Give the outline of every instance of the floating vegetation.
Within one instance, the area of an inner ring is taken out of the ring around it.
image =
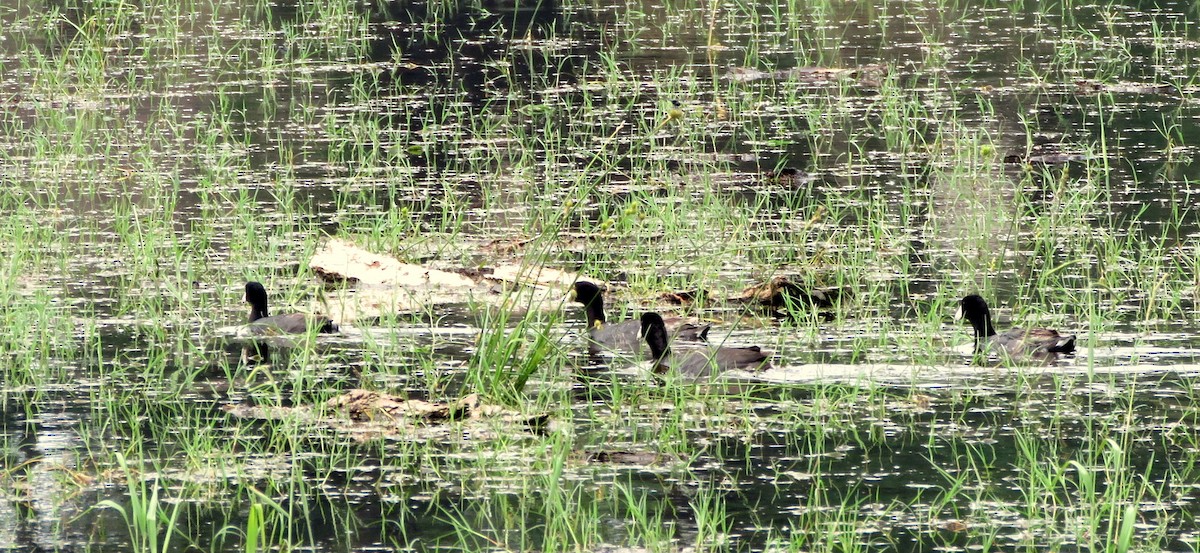
[[[1193,7],[1179,3],[811,2],[722,3],[254,2],[72,1],[0,9],[0,237],[0,549],[156,551],[360,550],[665,551],[1195,551],[1200,257],[1195,157],[1198,40]],[[708,379],[658,378],[645,355],[593,355],[588,346],[596,318],[564,298],[579,280],[605,283],[605,318],[638,323],[651,310],[697,321],[711,351],[757,345],[759,366]],[[952,321],[961,297],[986,297],[996,327],[1058,328],[1076,338],[1051,364],[979,363],[972,327]],[[271,313],[326,313],[340,328],[239,340],[247,281],[270,290]]]

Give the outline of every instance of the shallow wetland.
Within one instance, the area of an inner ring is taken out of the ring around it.
[[[412,2],[196,0],[63,0],[0,8],[0,551],[637,551],[1194,551],[1200,547],[1200,263],[1199,112],[1200,8],[1189,2],[808,1],[627,3],[613,0]],[[568,285],[533,288],[488,279],[484,292],[364,311],[346,305],[373,288],[319,278],[309,262],[335,239],[408,263],[478,278],[505,266],[553,268],[607,284],[609,317],[627,319],[650,309],[705,319],[713,342],[768,349],[773,367],[704,383],[650,377],[646,361],[588,354],[583,310],[564,299]],[[1037,366],[974,358],[970,327],[952,319],[960,298],[975,292],[990,300],[999,327],[1043,325],[1078,335],[1078,352]],[[263,281],[273,308],[341,314],[342,334],[273,340],[265,359],[248,359],[232,328],[246,321],[243,285]],[[771,310],[724,300],[775,277],[840,295],[829,308],[796,301]],[[394,395],[391,415],[332,409],[354,389]],[[421,407],[421,421],[394,415]]]

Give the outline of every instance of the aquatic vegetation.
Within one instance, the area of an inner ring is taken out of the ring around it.
[[[1196,349],[1200,271],[1194,157],[1197,34],[1188,6],[974,1],[925,4],[810,1],[614,3],[95,1],[6,7],[0,51],[0,361],[0,547],[137,550],[393,549],[854,551],[859,550],[1195,550],[1197,432]],[[743,379],[661,386],[645,360],[589,356],[587,315],[563,299],[572,283],[489,278],[502,267],[519,275],[544,267],[612,284],[608,299],[625,320],[656,309],[702,319],[713,347],[761,343],[773,366]],[[950,319],[961,297],[987,296],[998,325],[1070,328],[1077,352],[1047,365],[976,366],[971,333]],[[244,323],[243,283],[270,282],[279,303],[337,315],[341,335],[300,335],[251,365],[220,329]],[[417,422],[395,430],[377,419],[349,432],[332,406],[348,391],[443,407],[471,397],[540,422],[533,431],[496,420]],[[321,257],[349,242],[409,270],[414,290],[443,275],[459,284],[453,295],[383,295],[378,282],[321,281]]]

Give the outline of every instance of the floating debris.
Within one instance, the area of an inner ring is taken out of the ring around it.
[[[785,308],[790,305],[806,304],[821,308],[831,308],[842,298],[843,290],[839,288],[807,289],[790,281],[787,277],[777,276],[766,282],[745,288],[739,297],[730,298],[730,302],[756,304],[775,309]]]
[[[523,250],[532,240],[531,238],[522,237],[518,238],[499,238],[488,241],[479,247],[480,251],[500,255],[514,255]]]
[[[801,185],[809,182],[813,179],[809,174],[801,170],[791,167],[785,167],[775,171],[769,171],[763,174],[761,178],[761,183],[793,187]]]
[[[1024,154],[1012,154],[1006,155],[1003,159],[1004,163],[1049,166],[1063,165],[1074,162],[1081,162],[1092,158],[1092,156],[1076,153],[1048,152],[1035,152]]]
[[[343,411],[355,422],[381,421],[408,421],[428,423],[439,423],[463,420],[477,420],[485,418],[501,418],[539,428],[547,422],[549,416],[543,413],[531,416],[522,414],[500,406],[484,403],[478,394],[471,394],[453,402],[434,402],[398,398],[380,392],[358,389],[354,389],[325,402],[326,406],[336,411]]]
[[[709,294],[706,291],[699,289],[693,290],[686,290],[667,292],[660,294],[659,298],[662,302],[673,305],[687,305],[698,302],[702,302],[706,300]]]
[[[814,84],[824,84],[833,83],[845,80],[857,80],[862,84],[876,87],[888,72],[887,66],[880,64],[872,64],[853,68],[800,67],[773,71],[766,71],[754,68],[742,67],[733,68],[723,76],[724,80],[736,82],[750,82],[762,80],[788,80]]]
[[[334,282],[342,282],[415,288],[430,290],[441,289],[470,289],[476,287],[476,281],[456,273],[434,269],[419,265],[404,263],[392,257],[373,253],[341,239],[330,239],[309,261],[309,268],[323,280]]]
[[[941,529],[953,533],[962,533],[970,530],[970,526],[963,522],[958,520],[950,520],[945,522],[941,525]]]
[[[638,451],[588,451],[584,453],[585,462],[638,466],[651,466],[685,462],[684,458],[679,455],[666,454],[658,452]]]
[[[269,406],[225,405],[221,409],[237,418],[270,420],[291,419],[315,423],[327,423],[346,430],[371,431],[378,432],[389,427],[397,430],[418,425],[433,425],[464,421],[496,420],[521,426],[533,432],[543,432],[549,421],[549,413],[522,413],[497,405],[486,403],[475,393],[454,401],[438,402],[404,399],[379,392],[354,388],[317,406],[281,407]]]
[[[1081,94],[1118,93],[1141,94],[1152,94],[1181,97],[1181,91],[1177,85],[1166,83],[1143,83],[1123,82],[1107,83],[1091,80],[1077,80],[1074,84],[1075,92]]]
[[[483,279],[521,286],[532,286],[547,287],[561,292],[571,286],[576,281],[581,279],[580,275],[539,265],[527,265],[512,263],[508,263],[481,269],[480,274]]]
[[[544,305],[548,308],[557,306],[569,285],[580,278],[576,274],[534,264],[506,263],[490,267],[464,268],[458,271],[442,270],[421,265],[406,263],[392,257],[368,251],[344,240],[331,239],[310,259],[309,268],[322,279],[331,282],[355,284],[353,288],[335,291],[327,295],[325,302],[333,319],[344,322],[378,317],[399,312],[424,310],[436,305],[473,302],[515,308],[524,305]],[[520,294],[507,294],[514,290]]]

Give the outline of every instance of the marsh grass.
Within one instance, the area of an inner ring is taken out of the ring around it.
[[[144,552],[156,552],[169,551],[171,542],[177,530],[176,525],[180,511],[180,503],[175,503],[170,509],[160,502],[160,487],[158,482],[148,483],[142,478],[141,471],[130,467],[123,455],[117,454],[117,460],[124,474],[128,485],[127,491],[128,505],[123,505],[111,500],[101,501],[97,506],[116,510],[124,520],[129,531],[131,548],[135,551]]]
[[[559,317],[523,317],[514,325],[509,324],[510,311],[501,309],[498,313],[485,313],[479,325],[481,332],[467,372],[468,389],[473,389],[499,402],[516,406],[524,405],[526,401],[525,386],[536,373],[552,378],[562,369],[565,356],[559,340],[560,335],[554,329]]]
[[[63,526],[118,523],[135,551],[312,549],[390,542],[400,548],[587,550],[618,544],[648,549],[854,551],[908,545],[989,550],[1039,549],[1049,542],[1104,551],[1181,549],[1195,528],[1184,491],[1196,475],[1190,347],[1198,283],[1187,94],[1195,81],[1193,32],[1184,15],[1132,14],[1118,5],[935,2],[925,14],[908,6],[796,1],[722,4],[683,1],[649,7],[567,2],[546,21],[524,30],[524,19],[549,9],[438,2],[399,8],[342,2],[234,5],[103,2],[10,13],[0,65],[4,96],[0,240],[0,407],[18,422],[2,430],[8,464],[0,477],[38,502],[59,491],[101,507]],[[663,291],[702,289],[719,299],[681,309],[713,318],[728,340],[761,344],[805,381],[741,388],[653,382],[633,360],[614,359],[584,378],[577,334],[555,305],[471,306],[467,317],[436,306],[375,321],[370,332],[330,344],[307,338],[254,367],[208,345],[211,328],[244,320],[239,287],[249,278],[267,281],[280,304],[307,305],[321,293],[303,267],[325,232],[413,262],[476,267],[502,256],[485,246],[521,244],[504,254],[622,284],[620,301],[636,313]],[[450,426],[435,438],[351,437],[294,417],[245,423],[218,412],[227,401],[274,407],[317,404],[353,386],[443,400],[474,392],[523,411],[552,414],[546,433]],[[1080,354],[1053,367],[967,367],[970,330],[947,321],[959,297],[983,292],[1007,321],[1053,326],[1081,334]],[[783,320],[718,302],[774,275],[851,292],[826,316],[805,305],[788,305]],[[725,78],[728,69],[851,68],[877,62],[887,67],[880,79]],[[60,448],[80,464],[49,493],[28,485],[43,469],[27,456]],[[617,449],[659,452],[668,462],[643,467],[584,462],[579,451]],[[1064,165],[1005,162],[1054,148],[1080,156]],[[400,331],[451,325],[478,330],[472,339]],[[806,173],[794,186],[765,177],[786,166]],[[863,370],[831,381],[817,375],[824,364]],[[1169,95],[1124,88],[1145,80],[1176,87]],[[864,376],[877,366],[912,369],[902,375]],[[993,27],[1021,40],[962,32]]]

